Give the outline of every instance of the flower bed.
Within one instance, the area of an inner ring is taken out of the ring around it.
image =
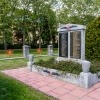
[[[37,63],[34,63],[31,67],[28,63],[28,65],[29,70],[37,73],[43,75],[50,77],[55,78],[59,80],[75,84],[81,87],[85,88],[89,88],[93,85],[98,82],[100,82],[100,78],[98,76],[100,75],[100,71],[98,74],[93,74],[89,72],[82,72],[82,69],[83,63],[81,67],[79,64],[78,64],[74,62],[70,61],[62,62],[64,61],[60,62],[57,62],[53,59],[46,61],[42,61],[42,60]],[[32,63],[28,62],[29,63],[31,64]],[[77,74],[78,72],[80,74]],[[83,64],[86,65],[88,64]],[[74,74],[75,72],[76,74]],[[54,68],[56,69],[53,69]],[[60,70],[61,69],[63,70]]]

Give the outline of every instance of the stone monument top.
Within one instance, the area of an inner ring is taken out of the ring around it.
[[[60,25],[60,26],[57,30],[57,32],[63,32],[70,31],[73,30],[71,31],[75,30],[73,31],[78,30],[86,30],[86,26],[77,24],[62,24],[64,25]]]

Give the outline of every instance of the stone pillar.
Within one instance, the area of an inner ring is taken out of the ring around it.
[[[89,72],[90,73],[86,73],[82,72],[80,74],[79,82],[79,86],[87,89],[91,87],[92,87],[93,83],[93,74]]]
[[[32,72],[32,66],[34,62],[34,60],[33,62],[34,58],[33,54],[29,54],[29,61],[27,62],[27,66],[30,72],[31,70]]]
[[[48,56],[53,56],[53,45],[48,45]]]
[[[28,58],[29,52],[29,47],[31,46],[25,45],[23,47],[23,56],[24,58]]]
[[[85,60],[83,60],[82,63],[82,68],[83,72],[80,73],[79,83],[80,87],[86,88],[86,89],[90,88],[93,84],[93,74],[89,72],[90,66],[90,62]]]
[[[90,68],[90,62],[85,60],[83,60],[82,63],[82,69],[84,73],[88,73]]]

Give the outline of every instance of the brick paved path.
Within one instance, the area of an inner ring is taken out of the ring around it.
[[[100,83],[95,84],[92,88],[88,89],[81,88],[75,85],[69,83],[63,82],[59,80],[49,77],[40,75],[36,73],[32,72],[29,72],[27,68],[25,67],[26,68],[22,68],[14,69],[1,71],[7,75],[12,77],[15,78],[15,79],[20,81],[38,90],[54,97],[58,99],[59,100],[100,100]]]

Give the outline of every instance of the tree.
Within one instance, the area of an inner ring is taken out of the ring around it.
[[[3,38],[4,42],[3,40],[4,44],[4,49],[7,49],[7,34],[8,36],[10,32],[11,22],[11,17],[15,8],[16,0],[8,0],[4,1],[6,0],[1,0],[0,3],[0,29],[2,34],[3,32]]]
[[[55,22],[56,18],[55,14],[52,10],[51,7],[54,2],[53,1],[55,0],[48,1],[50,0],[43,0],[45,1],[40,0],[36,1],[37,0],[10,0],[9,2],[1,0],[1,13],[0,17],[1,21],[1,25],[0,28],[3,30],[1,30],[4,35],[4,43],[6,48],[6,44],[7,40],[6,37],[11,37],[12,34],[14,39],[14,35],[11,31],[15,30],[16,34],[16,36],[15,34],[17,40],[21,39],[23,43],[23,45],[24,45],[29,42],[30,45],[33,41],[36,45],[38,38],[39,40],[39,49],[41,46],[41,39],[47,41],[43,35],[43,33],[44,33],[48,34],[50,38],[49,40],[51,39],[53,34],[52,33],[53,28],[56,21]],[[46,29],[44,28],[45,24],[47,25]],[[38,32],[38,37],[36,34],[37,30]],[[23,35],[23,39],[20,38],[22,38],[22,33]],[[4,2],[4,7],[2,7],[3,5]],[[8,35],[5,33],[8,32]],[[47,23],[44,22],[46,21]],[[55,35],[54,31],[53,32]],[[11,36],[10,34],[11,32]],[[47,32],[49,33],[46,33]],[[34,39],[31,39],[32,38]],[[13,43],[14,45],[14,42]]]
[[[46,42],[47,42],[47,39],[49,41],[51,37],[50,34],[51,36],[51,32],[52,28],[50,27],[53,27],[55,22],[57,22],[53,20],[56,20],[56,17],[54,13],[51,9],[51,4],[52,6],[53,2],[48,2],[48,0],[45,0],[44,2],[41,0],[37,0],[39,1],[34,1],[33,5],[32,6],[32,11],[35,16],[34,17],[34,22],[36,23],[34,23],[36,26],[36,30],[38,31],[39,41],[39,48],[41,48],[41,39]],[[51,24],[52,23],[54,24]]]
[[[19,0],[19,6],[18,4],[20,11],[20,16],[19,14],[20,18],[18,18],[18,19],[20,26],[20,30],[22,31],[23,35],[23,45],[25,45],[25,34],[27,30],[27,26],[26,28],[27,24],[26,23],[29,18],[29,13],[28,15],[30,6],[31,3],[31,0]],[[18,14],[18,13],[17,12],[17,14]]]
[[[100,16],[94,20],[87,26],[86,33],[86,58],[91,59],[98,59],[99,61],[100,57]]]
[[[58,19],[60,23],[70,23],[81,24],[86,25],[92,21],[95,17],[96,16],[99,14],[100,14],[100,4],[99,0],[62,0],[63,3],[62,4],[63,6],[61,10],[60,11],[60,15],[58,12]]]

